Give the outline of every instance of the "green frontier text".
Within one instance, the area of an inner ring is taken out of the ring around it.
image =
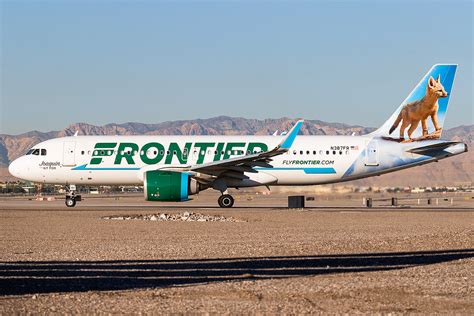
[[[213,156],[213,161],[223,160],[235,155],[241,155],[264,151],[268,151],[268,147],[265,143],[255,142],[246,143],[242,142],[215,143],[213,142],[195,142],[197,143],[188,142],[182,145],[173,142],[166,148],[161,143],[155,142],[150,142],[145,144],[140,148],[136,143],[128,142],[122,143],[96,143],[90,163],[90,165],[97,165],[103,162],[103,157],[114,156],[114,164],[117,165],[124,163],[131,165],[135,164],[138,157],[144,164],[152,165],[160,163],[169,164],[173,163],[173,157],[180,164],[186,164],[190,155],[198,158],[196,164],[203,164],[205,156],[209,154]]]

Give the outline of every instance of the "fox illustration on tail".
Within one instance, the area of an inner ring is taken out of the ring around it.
[[[422,128],[422,137],[428,137],[428,128],[427,124],[428,118],[430,116],[436,131],[435,134],[439,134],[442,128],[438,122],[438,99],[447,97],[448,94],[441,83],[439,75],[436,80],[430,76],[428,82],[425,96],[419,100],[411,102],[403,106],[395,121],[389,131],[390,135],[401,123],[400,132],[400,140],[404,140],[404,134],[407,127],[410,126],[407,133],[410,140],[412,140],[412,133],[416,130],[421,120]]]

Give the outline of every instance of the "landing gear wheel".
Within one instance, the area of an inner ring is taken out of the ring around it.
[[[234,199],[232,196],[228,194],[224,194],[219,197],[218,202],[219,206],[223,208],[231,208],[234,204]]]
[[[66,197],[65,203],[67,207],[74,207],[76,204],[76,199],[72,197]]]

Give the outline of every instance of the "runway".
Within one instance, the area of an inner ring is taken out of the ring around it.
[[[0,312],[118,313],[161,312],[267,313],[374,312],[473,313],[472,293],[474,286],[474,213],[470,200],[453,206],[392,208],[381,205],[370,209],[362,208],[358,198],[308,201],[310,208],[303,210],[288,210],[285,206],[286,196],[277,194],[249,199],[244,196],[236,202],[238,208],[227,210],[215,208],[215,195],[199,195],[195,200],[180,204],[161,204],[145,202],[138,197],[124,198],[86,199],[73,209],[66,208],[61,200],[52,202],[6,199],[0,200]],[[185,211],[211,215],[231,216],[240,222],[168,222],[133,220],[103,220],[103,216],[165,213],[172,214]]]

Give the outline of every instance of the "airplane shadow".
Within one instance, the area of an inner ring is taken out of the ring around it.
[[[34,261],[0,262],[0,295],[19,295],[37,293],[103,291],[179,286],[228,281],[257,280],[276,278],[284,278],[356,272],[368,272],[400,269],[446,262],[474,257],[474,249],[450,249],[452,250],[378,253],[340,254],[331,255],[230,258],[172,260],[124,260],[102,261]]]

